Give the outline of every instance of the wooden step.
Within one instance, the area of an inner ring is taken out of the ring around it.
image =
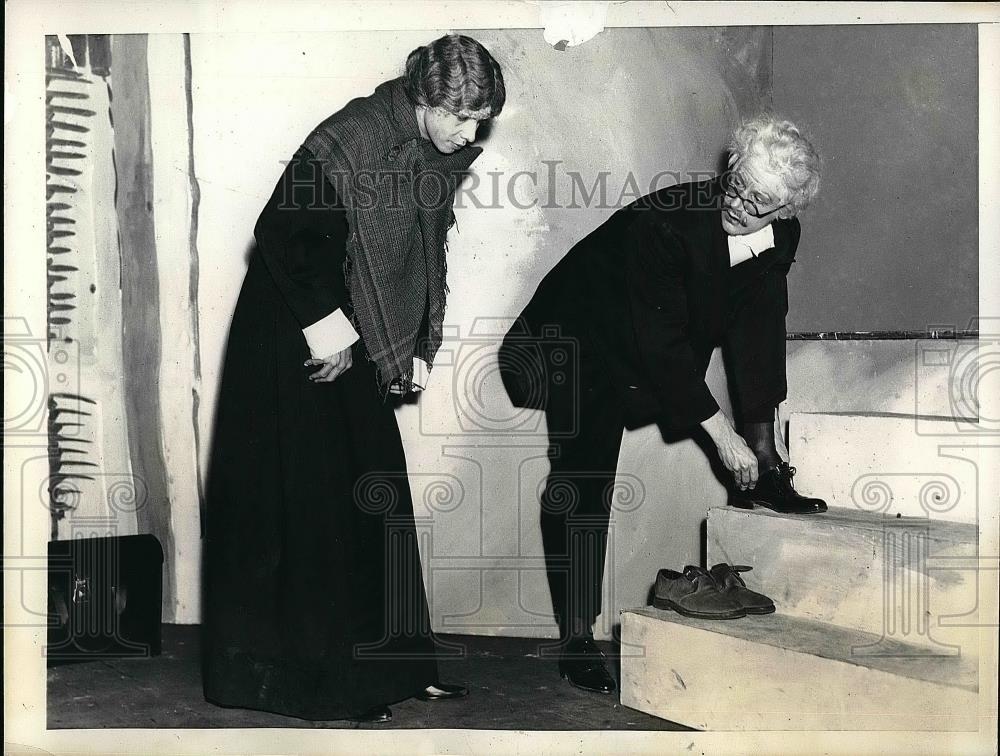
[[[622,612],[621,703],[632,708],[702,730],[910,730],[933,731],[976,730],[979,711],[978,665],[968,657],[927,655],[927,649],[812,620],[775,614],[725,621],[693,620],[669,611],[646,608]]]
[[[782,614],[830,623],[928,647],[941,654],[976,654],[982,590],[990,590],[979,582],[994,575],[978,558],[977,533],[973,525],[918,518],[900,518],[836,507],[825,513],[812,515],[782,515],[760,507],[752,511],[725,507],[710,508],[707,521],[707,563],[746,564],[754,568],[742,576],[749,587],[771,597]]]

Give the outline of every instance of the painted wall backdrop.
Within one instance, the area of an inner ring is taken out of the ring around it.
[[[822,200],[808,216],[809,247],[795,268],[790,291],[790,326],[799,331],[923,330],[935,327],[967,328],[978,313],[978,45],[975,25],[901,25],[890,27],[867,26],[774,27],[773,107],[809,125],[826,158]]]
[[[95,467],[59,469],[87,476],[60,508],[53,497],[53,538],[98,533],[154,532],[165,545],[165,621],[198,622],[201,501],[220,369],[230,318],[246,267],[254,223],[286,161],[314,125],[347,102],[400,73],[406,54],[445,32],[111,36],[105,62],[66,49],[98,44],[93,38],[53,38],[50,87],[66,79],[95,102],[61,118],[89,129],[70,208],[50,207],[50,230],[72,225],[77,235],[67,270],[53,292],[74,294],[72,322],[58,325],[50,355],[67,343],[81,354],[73,397],[53,397],[67,412],[87,412],[73,443],[59,443],[55,463],[78,456]],[[551,636],[553,631],[538,522],[538,494],[547,469],[544,417],[510,407],[495,371],[497,339],[559,257],[622,204],[659,186],[717,171],[727,133],[740,117],[772,105],[777,75],[772,29],[746,28],[610,29],[581,46],[557,52],[534,30],[468,32],[487,45],[504,67],[509,103],[481,142],[486,149],[461,191],[451,234],[446,338],[426,393],[398,413],[410,471],[434,627],[442,632]],[[709,458],[693,440],[665,440],[655,426],[625,434],[608,553],[605,606],[598,632],[610,634],[620,608],[642,604],[656,569],[700,562],[704,511],[726,499]],[[803,221],[802,261],[794,271],[793,286],[812,287],[810,301],[792,300],[792,324],[805,323],[834,298],[814,275],[822,242],[809,225],[823,210],[822,201]],[[817,390],[809,360],[793,360],[789,384],[810,390],[795,408],[825,409],[825,391]],[[726,409],[725,377],[716,355],[709,372],[709,385]],[[814,122],[822,126],[840,104],[809,103]],[[821,351],[826,364],[837,364],[834,344]],[[822,328],[855,328],[845,320]],[[937,254],[929,245],[913,255]],[[835,161],[853,160],[847,149]],[[863,374],[854,385],[871,386]]]
[[[568,249],[632,196],[678,180],[660,171],[714,172],[728,130],[741,114],[761,107],[770,88],[770,31],[761,29],[609,30],[584,45],[560,53],[544,42],[540,30],[468,32],[486,45],[504,66],[509,102],[482,142],[485,149],[459,199],[456,228],[450,234],[448,334],[426,393],[398,413],[409,466],[435,627],[442,631],[545,636],[554,632],[538,527],[538,492],[547,468],[544,417],[513,411],[495,372],[496,340],[543,276]],[[256,218],[286,161],[312,126],[352,98],[399,74],[407,53],[438,34],[359,34],[192,37],[195,164],[201,190],[198,243],[200,265],[199,316],[205,386],[214,385]],[[629,435],[622,456],[622,485],[609,560],[606,632],[622,606],[641,602],[657,565],[666,558],[682,565],[699,559],[699,528],[708,504],[720,502],[721,490],[700,450],[690,441],[666,445],[654,427]],[[201,410],[201,436],[208,438],[213,405],[207,391]]]

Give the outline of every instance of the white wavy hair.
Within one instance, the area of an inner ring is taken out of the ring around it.
[[[743,122],[733,132],[729,146],[729,168],[735,170],[742,170],[754,176],[773,176],[784,190],[779,200],[787,206],[777,213],[782,217],[790,217],[796,215],[807,207],[817,195],[820,186],[821,160],[815,148],[794,123],[769,114],[763,114]]]

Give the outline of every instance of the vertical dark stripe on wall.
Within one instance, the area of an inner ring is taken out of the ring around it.
[[[161,542],[167,563],[164,567],[163,606],[172,606],[176,593],[172,578],[173,538],[170,525],[170,505],[163,449],[159,383],[160,379],[161,335],[159,321],[159,291],[154,226],[152,156],[150,137],[150,107],[147,62],[147,34],[113,35],[111,80],[114,96],[111,105],[114,123],[114,143],[116,178],[116,206],[121,260],[122,334],[124,377],[124,398],[129,450],[133,474],[143,482],[148,495],[146,502],[137,502],[138,531],[155,535]]]
[[[770,64],[769,69],[769,77],[767,82],[766,93],[768,108],[772,112],[774,108],[774,27],[770,25],[767,29],[767,43],[769,60]]]
[[[199,420],[201,375],[200,342],[198,307],[199,257],[197,242],[200,201],[200,188],[195,171],[191,45],[189,33],[183,35],[184,43],[185,75],[185,91],[187,115],[188,143],[188,170],[191,198],[191,210],[189,235],[189,298],[191,318],[193,357],[192,417],[195,445],[196,478],[198,490],[201,533],[204,537],[205,506],[200,455],[200,443]]]
[[[92,35],[87,35],[91,69],[95,74],[105,77],[109,75],[111,62],[110,41],[109,35],[105,34],[96,34]]]

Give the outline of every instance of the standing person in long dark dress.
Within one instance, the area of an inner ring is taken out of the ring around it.
[[[232,321],[219,397],[208,493],[205,562],[204,696],[219,705],[263,710],[315,720],[389,721],[389,703],[412,697],[433,700],[465,696],[465,687],[440,683],[422,576],[405,461],[391,396],[421,390],[441,341],[445,294],[445,243],[457,182],[482,150],[471,146],[479,123],[500,113],[506,95],[500,67],[484,47],[468,36],[448,35],[410,53],[403,77],[381,84],[372,95],[355,100],[317,126],[289,163],[255,226],[256,244]]]

